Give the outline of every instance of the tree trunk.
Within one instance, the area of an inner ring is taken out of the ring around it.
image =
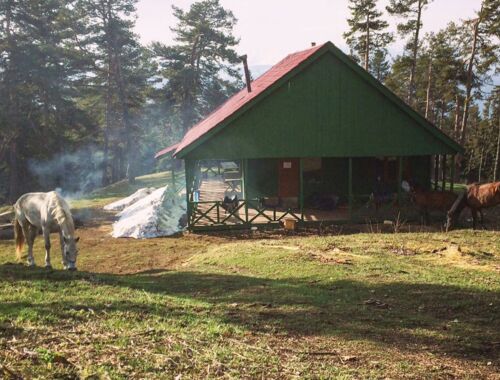
[[[425,118],[429,120],[430,111],[431,105],[431,99],[432,79],[432,59],[431,57],[429,61],[428,74],[428,82],[426,94],[426,101]]]
[[[418,49],[419,36],[421,20],[421,16],[423,5],[423,0],[419,0],[418,3],[417,18],[413,44],[413,51],[411,67],[409,87],[408,96],[408,104],[412,105],[414,97],[415,91],[415,80],[416,68]]]
[[[365,58],[364,67],[367,72],[369,69],[369,61],[370,41],[370,24],[369,12],[367,15],[366,24],[367,22],[366,29],[366,36],[365,45],[366,43],[365,50]]]
[[[496,154],[494,166],[493,175],[493,181],[496,182],[497,178],[499,164],[500,156],[500,114],[498,120],[498,126],[497,124],[498,129],[498,133],[496,150]]]
[[[11,143],[9,151],[9,189],[8,198],[11,203],[14,203],[19,195],[19,176],[18,155],[18,151],[17,142],[15,138]]]
[[[454,137],[457,138],[459,137],[460,123],[460,98],[458,94],[457,93],[456,98],[455,114],[454,129]]]
[[[108,36],[106,58],[107,62],[106,83],[106,95],[104,137],[104,147],[102,169],[102,185],[106,186],[110,184],[110,179],[112,176],[112,171],[109,158],[109,150],[111,127],[112,97],[112,91],[111,87],[112,77],[112,52],[109,34],[111,33],[107,19],[110,11],[108,7],[107,11],[103,11],[102,19]]]
[[[469,109],[471,97],[473,75],[473,71],[474,61],[477,51],[477,43],[479,32],[479,26],[481,21],[482,7],[478,18],[474,24],[473,31],[473,42],[467,72],[466,91],[466,95],[464,103],[464,108],[461,128],[460,139],[460,143],[464,145],[465,141],[467,128],[467,124],[469,113]]]
[[[478,182],[481,183],[482,168],[483,158],[484,149],[485,148],[481,149],[480,160],[479,164],[478,177]]]
[[[130,117],[127,99],[122,71],[120,55],[117,51],[117,47],[115,47],[115,58],[116,78],[117,82],[122,114],[122,118],[125,135],[125,151],[123,159],[123,163],[125,167],[125,174],[130,184],[135,183],[135,152],[138,147],[132,147],[132,127],[130,121]]]

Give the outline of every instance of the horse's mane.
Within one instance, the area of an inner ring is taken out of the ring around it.
[[[50,198],[54,205],[54,209],[52,211],[52,215],[59,225],[61,226],[65,225],[68,229],[68,231],[71,235],[74,234],[74,224],[72,216],[68,206],[64,199],[59,196],[56,192],[50,192]]]

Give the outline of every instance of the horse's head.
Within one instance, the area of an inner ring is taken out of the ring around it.
[[[64,253],[66,264],[67,265],[66,269],[71,270],[76,270],[76,263],[78,252],[78,250],[76,244],[79,240],[79,236],[75,238],[71,236],[72,237],[64,237]]]

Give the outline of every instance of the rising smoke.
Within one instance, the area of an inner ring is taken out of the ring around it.
[[[78,198],[101,186],[102,178],[103,153],[93,146],[87,146],[76,151],[59,154],[46,161],[31,161],[28,163],[30,171],[36,176],[39,184],[44,191],[57,190],[66,198]]]

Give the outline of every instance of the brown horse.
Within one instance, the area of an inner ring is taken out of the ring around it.
[[[493,182],[495,183],[479,184],[472,184],[468,186],[466,191],[457,199],[448,213],[446,228],[450,229],[457,220],[462,210],[466,207],[470,207],[473,220],[473,227],[475,230],[477,223],[477,214],[480,213],[481,217],[481,223],[483,223],[483,217],[482,210],[486,208],[490,208],[500,204],[500,182]]]
[[[429,211],[438,210],[438,211],[447,212],[454,203],[458,196],[454,192],[448,191],[427,191],[417,188],[412,188],[412,200],[419,210],[425,224],[429,224]]]

